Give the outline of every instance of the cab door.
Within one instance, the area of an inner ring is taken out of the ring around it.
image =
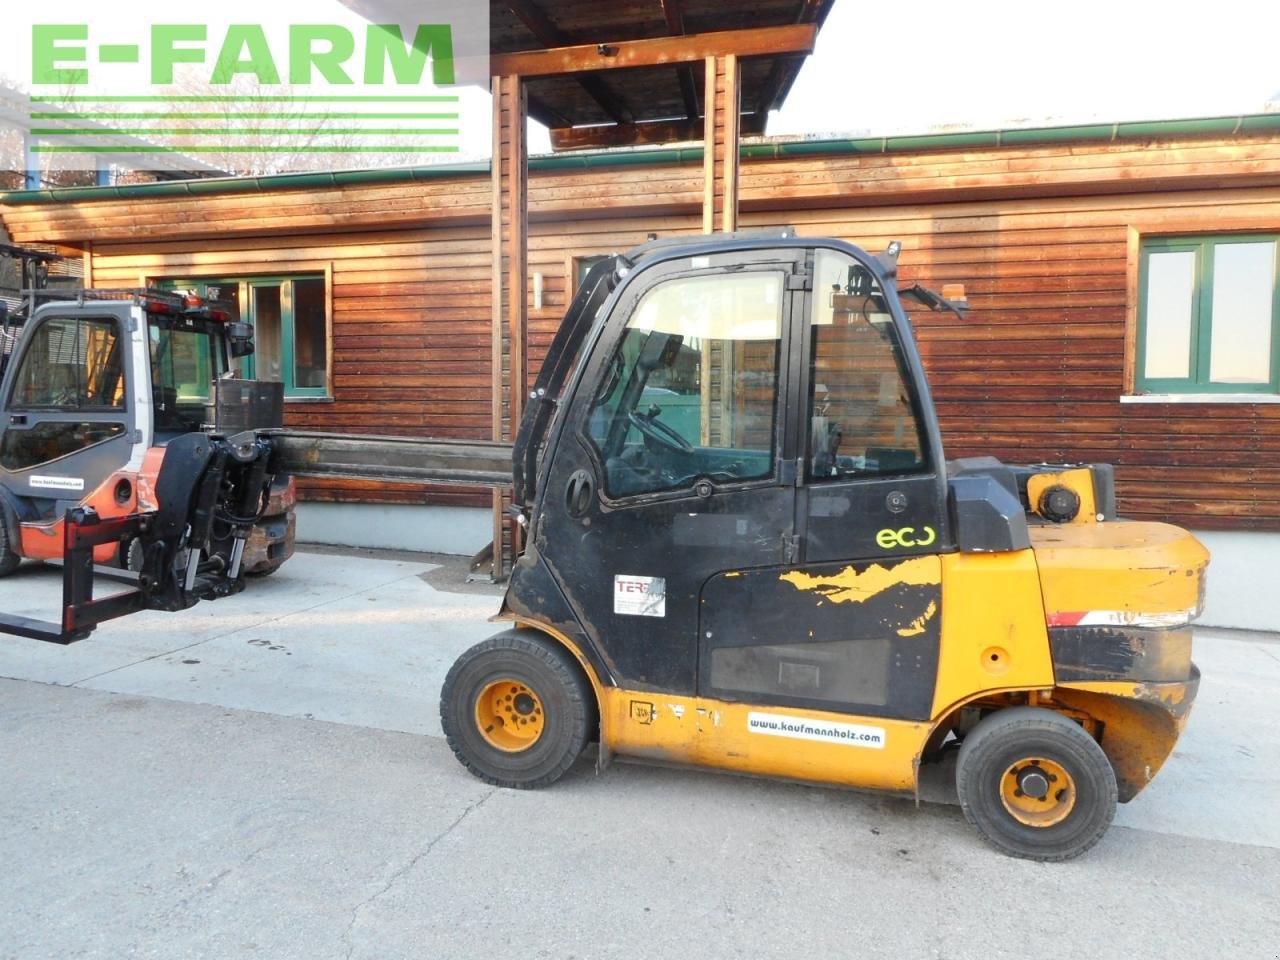
[[[61,315],[44,311],[31,320],[23,336],[20,353],[6,378],[2,408],[3,438],[0,442],[0,477],[23,521],[52,521],[60,518],[65,509],[84,500],[129,462],[134,445],[133,398],[125,387],[132,362],[129,333],[118,316]],[[61,555],[61,542],[51,543],[52,556]]]
[[[788,367],[793,358],[788,322],[803,303],[804,252],[784,249],[743,251],[668,261],[646,269],[623,290],[580,378],[546,481],[534,541],[584,631],[602,653],[618,685],[688,695],[695,694],[699,603],[704,583],[721,573],[784,564],[795,547],[795,478],[784,475],[784,398],[790,386]]]
[[[928,719],[935,687],[942,615],[941,552],[949,548],[943,458],[920,361],[895,294],[875,266],[844,250],[819,248],[813,256],[814,288],[795,331],[800,370],[792,397],[800,433],[796,525],[799,549],[794,565],[711,580],[703,594],[702,690],[719,699],[799,706],[876,717]]]

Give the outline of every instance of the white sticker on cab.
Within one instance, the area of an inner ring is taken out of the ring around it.
[[[665,617],[665,579],[661,578],[630,575],[614,575],[614,613],[622,615],[660,617]]]
[[[32,488],[82,492],[86,486],[83,478],[52,476],[31,476],[28,483]]]

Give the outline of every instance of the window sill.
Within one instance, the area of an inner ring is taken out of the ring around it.
[[[326,404],[335,402],[335,398],[331,396],[297,396],[293,397],[287,396],[283,398],[286,404]]]
[[[1164,393],[1160,394],[1124,395],[1120,396],[1120,404],[1280,404],[1280,395],[1261,393]]]

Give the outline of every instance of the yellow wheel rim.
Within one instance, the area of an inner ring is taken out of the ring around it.
[[[1076,801],[1076,790],[1073,779],[1062,765],[1043,757],[1028,757],[1011,765],[1001,778],[1000,789],[1003,805],[1010,815],[1020,823],[1037,828],[1048,828],[1061,822],[1071,813]]]
[[[488,744],[504,752],[517,753],[531,748],[541,737],[545,720],[541,701],[531,689],[521,682],[513,679],[503,679],[491,683],[482,689],[475,703],[475,719],[478,731]]]

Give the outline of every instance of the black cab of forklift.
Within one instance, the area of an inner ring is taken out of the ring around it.
[[[935,685],[939,618],[925,614],[941,600],[935,586],[905,585],[858,606],[829,604],[802,611],[775,594],[791,586],[742,572],[757,568],[813,568],[941,553],[953,548],[945,464],[934,410],[914,340],[904,328],[891,258],[878,259],[839,241],[798,239],[788,233],[660,241],[597,265],[586,278],[539,379],[516,448],[516,502],[527,511],[528,547],[513,572],[507,603],[511,611],[562,624],[611,684],[690,695],[767,696],[773,701],[902,718],[927,716]],[[921,628],[894,649],[872,640],[906,608]],[[783,667],[802,653],[845,658],[848,670],[808,671]],[[609,320],[588,337],[593,320],[604,311]]]

